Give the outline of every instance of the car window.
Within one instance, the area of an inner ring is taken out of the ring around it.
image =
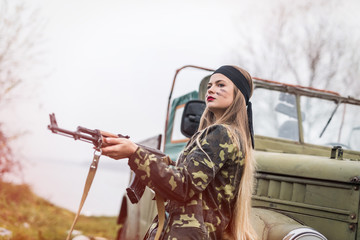
[[[296,100],[295,95],[261,88],[257,88],[254,92],[251,100],[253,104],[253,111],[254,131],[256,135],[266,136],[270,137],[287,139],[297,141],[299,140],[298,128],[297,119]]]

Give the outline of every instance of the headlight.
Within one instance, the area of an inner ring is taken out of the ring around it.
[[[308,228],[300,228],[293,230],[286,235],[283,239],[284,240],[327,240],[327,238],[318,232],[312,229]]]

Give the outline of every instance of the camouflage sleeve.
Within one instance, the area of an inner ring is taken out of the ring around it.
[[[129,166],[142,181],[156,192],[168,199],[174,199],[178,201],[186,201],[198,193],[204,190],[207,186],[214,178],[216,174],[223,165],[227,159],[234,159],[237,151],[228,130],[223,125],[214,125],[208,129],[207,135],[200,137],[200,143],[201,149],[195,144],[193,148],[184,152],[182,157],[186,159],[176,166],[170,166],[164,162],[161,158],[154,155],[139,147],[136,152],[129,158]]]

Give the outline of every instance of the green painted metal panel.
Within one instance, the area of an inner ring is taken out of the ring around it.
[[[356,231],[353,231],[349,229],[349,223],[330,219],[323,218],[319,219],[319,218],[307,215],[299,214],[295,213],[291,215],[296,219],[304,223],[305,225],[310,226],[315,229],[322,233],[329,240],[356,240]]]
[[[281,182],[279,181],[274,180],[270,180],[269,184],[268,197],[273,198],[279,198],[280,192],[280,188]]]
[[[291,153],[296,154],[317,156],[330,157],[331,155],[331,147],[322,146],[318,145],[304,143],[304,144],[298,143],[300,142],[283,139],[269,137],[265,136],[255,135],[255,150],[262,151],[270,152],[287,153]],[[344,153],[343,157],[346,159],[356,161],[360,161],[360,152],[358,151],[344,149]]]
[[[186,144],[187,143],[177,143],[175,144],[170,144],[166,146],[165,150],[165,154],[169,156],[172,161],[176,161],[178,158],[181,152],[184,148]]]
[[[329,187],[313,185],[308,184],[306,187],[306,192],[304,202],[309,204],[338,209],[349,210],[353,212],[356,212],[358,208],[359,196],[359,192],[352,189],[345,189]]]
[[[198,91],[194,91],[177,98],[176,98],[172,101],[169,119],[168,126],[166,130],[166,140],[164,152],[174,161],[178,158],[178,156],[184,147],[186,143],[183,142],[175,143],[171,141],[174,125],[175,111],[177,107],[186,103],[190,100],[199,98],[198,97]]]
[[[261,196],[268,196],[269,181],[268,180],[260,179],[257,182],[256,195]]]
[[[283,205],[275,201],[271,202],[262,201],[254,197],[253,205],[257,207],[262,207],[271,209],[275,209],[280,212],[298,221],[307,226],[310,226],[326,236],[330,240],[338,240],[342,239],[351,240],[356,240],[356,231],[350,231],[349,228],[351,224],[357,224],[344,221],[341,221],[344,219],[337,219],[336,215],[333,215],[333,218],[328,218],[329,215],[324,214],[323,216],[315,216],[311,214],[315,211],[303,211],[301,207],[295,206],[293,205],[289,206]],[[320,213],[324,213],[326,211],[317,211]]]
[[[281,182],[280,187],[280,194],[279,199],[284,200],[291,200],[292,198],[292,193],[294,192],[293,189],[293,184],[288,182]]]
[[[298,228],[303,227],[300,223],[292,219],[287,216],[275,211],[267,209],[259,208],[253,208],[251,212],[251,220],[252,224],[260,239],[273,240],[277,240],[282,239],[291,231]]]
[[[353,240],[357,239],[356,234],[358,230],[360,192],[357,184],[353,183],[344,183],[318,179],[306,178],[302,178],[298,176],[290,176],[278,175],[267,173],[258,173],[252,202],[254,207],[262,207],[279,211],[296,220],[301,222],[305,225],[310,226],[323,234],[330,240],[345,239],[349,239]],[[278,191],[274,188],[279,187]],[[277,198],[277,192],[280,192]]]
[[[291,194],[291,201],[296,202],[304,202],[305,192],[306,188],[305,184],[298,183],[294,183],[293,186],[292,190],[293,190]]]
[[[258,171],[268,173],[291,176],[296,176],[304,178],[316,179],[320,179],[329,181],[344,182],[350,183],[352,178],[360,176],[360,162],[356,161],[331,159],[328,157],[323,157],[306,155],[296,154],[280,153],[257,151],[256,150],[255,155],[258,166]]]

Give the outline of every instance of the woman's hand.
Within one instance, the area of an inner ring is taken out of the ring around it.
[[[107,156],[116,160],[124,158],[128,158],[136,151],[138,147],[135,143],[128,139],[124,138],[116,138],[106,137],[108,138],[103,138],[103,147],[101,148],[102,152],[103,155]]]

